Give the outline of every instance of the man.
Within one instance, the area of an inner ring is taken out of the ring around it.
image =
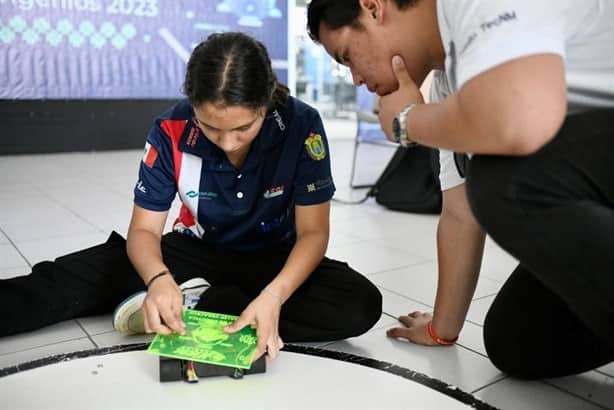
[[[522,378],[557,377],[586,371],[614,360],[614,167],[614,82],[614,3],[600,0],[527,1],[445,0],[312,0],[308,12],[308,28],[313,39],[340,63],[350,67],[356,86],[363,84],[380,96],[380,121],[388,136],[404,145],[419,144],[440,148],[441,182],[445,202],[438,228],[439,283],[433,315],[417,312],[399,318],[408,328],[390,329],[387,335],[429,345],[455,343],[461,328],[477,282],[483,249],[484,230],[520,262],[495,299],[484,324],[484,338],[489,357],[498,368]],[[432,91],[433,103],[425,105],[418,88],[430,70],[436,70]],[[475,154],[470,160],[463,153]]]

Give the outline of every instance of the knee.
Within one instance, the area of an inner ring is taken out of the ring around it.
[[[364,310],[364,314],[366,321],[367,330],[371,328],[380,318],[382,314],[382,310],[383,298],[381,293],[377,287],[370,282],[368,282],[369,286],[365,289],[364,302],[365,309]]]
[[[491,309],[486,318],[484,325],[484,342],[487,354],[493,365],[503,372],[515,378],[530,380],[538,379],[543,376],[539,371],[541,358],[535,356],[540,350],[538,342],[534,346],[529,339],[531,336],[523,333],[521,326],[516,326],[515,320],[509,315],[504,317]]]
[[[488,357],[495,367],[505,373],[513,372],[513,361],[512,357],[515,356],[510,350],[511,344],[505,334],[504,326],[500,325],[497,321],[492,319],[490,311],[484,323],[483,334],[484,344]]]
[[[513,376],[517,376],[519,372],[519,364],[518,360],[522,361],[524,356],[513,351],[515,349],[513,341],[508,338],[506,326],[495,319],[491,318],[490,312],[485,320],[483,333],[484,343],[488,357],[495,367],[505,373]]]
[[[374,326],[380,318],[382,314],[382,295],[378,288],[365,278],[363,283],[356,288],[351,303],[348,303],[345,307],[343,316],[347,318],[347,324],[350,335],[348,337],[357,336],[366,332]]]

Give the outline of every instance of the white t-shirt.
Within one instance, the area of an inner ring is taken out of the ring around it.
[[[445,71],[435,73],[431,89],[431,102],[440,101],[461,88],[468,80],[493,67],[519,57],[543,53],[556,53],[564,58],[568,93],[568,112],[572,113],[598,107],[614,107],[614,0],[437,0],[437,13],[440,32],[446,54]],[[449,189],[465,181],[459,174],[452,152],[441,149],[440,154],[440,178],[442,190]]]

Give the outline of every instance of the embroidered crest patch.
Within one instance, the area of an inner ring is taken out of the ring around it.
[[[305,144],[307,151],[311,158],[318,161],[324,159],[326,156],[326,150],[320,134],[310,133],[310,136],[305,140]]]

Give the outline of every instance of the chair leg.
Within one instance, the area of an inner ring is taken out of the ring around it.
[[[355,185],[354,182],[357,155],[360,142],[358,133],[357,133],[355,141],[351,170],[350,181],[350,188],[352,189],[356,189],[369,188],[373,186],[373,184],[365,184]]]
[[[354,183],[355,170],[357,154],[359,142],[358,137],[359,139],[358,133],[357,131],[357,133],[354,146],[352,163],[351,168],[351,173],[349,183],[350,181],[350,188],[355,188]]]

